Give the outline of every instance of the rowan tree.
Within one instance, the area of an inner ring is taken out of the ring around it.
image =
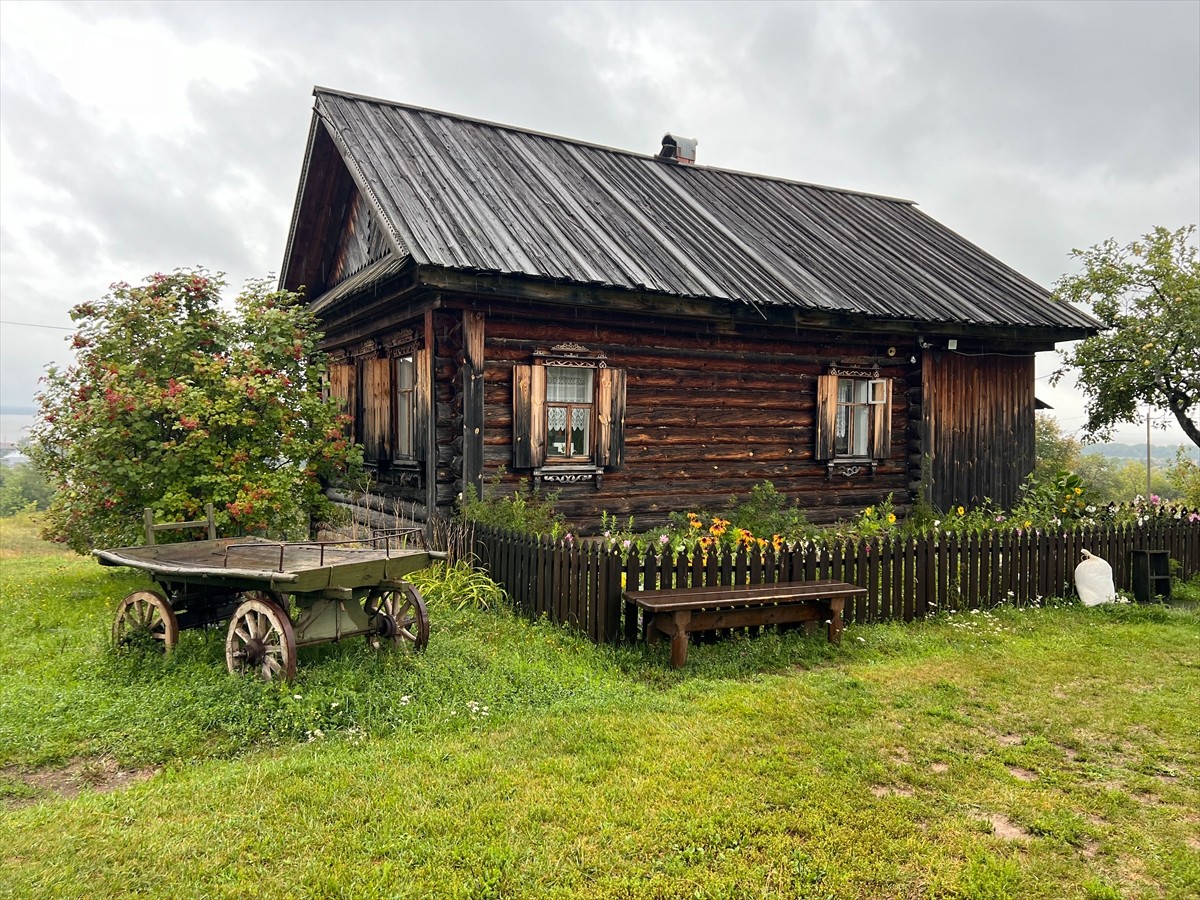
[[[306,536],[310,520],[323,518],[330,509],[322,491],[322,479],[356,473],[362,456],[345,438],[333,400],[323,399],[319,389],[324,367],[315,320],[296,293],[272,290],[265,280],[249,282],[230,309],[221,305],[222,277],[200,270],[151,275],[142,285],[114,284],[102,300],[73,309],[75,364],[46,371],[28,453],[57,490],[47,516],[46,537],[65,542],[77,551],[141,543],[144,507],[153,508],[159,521],[195,520],[212,501],[222,532],[268,533],[280,536]]]
[[[1169,412],[1191,441],[1200,447],[1200,251],[1195,244],[1195,225],[1172,231],[1162,227],[1123,247],[1112,239],[1071,255],[1083,262],[1082,273],[1061,278],[1055,286],[1057,296],[1068,301],[1089,304],[1105,328],[1101,333],[1081,341],[1061,355],[1066,366],[1078,367],[1078,381],[1088,401],[1088,433],[1106,439],[1117,423],[1143,421],[1145,405]],[[1065,367],[1055,374],[1054,383],[1065,374]]]

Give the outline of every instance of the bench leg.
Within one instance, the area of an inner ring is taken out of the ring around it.
[[[828,629],[828,642],[840,645],[843,628],[843,622],[844,598],[833,598],[829,602],[830,615]]]
[[[674,631],[671,644],[671,664],[673,668],[681,668],[686,664],[688,649],[688,632],[687,628],[691,618],[691,612],[684,611],[674,613],[672,623]]]

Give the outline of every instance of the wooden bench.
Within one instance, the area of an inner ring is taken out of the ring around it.
[[[689,633],[710,630],[826,620],[828,624],[828,641],[839,644],[843,627],[843,611],[846,598],[866,595],[866,588],[835,580],[813,581],[623,592],[623,598],[643,609],[646,640],[652,644],[665,635],[671,639],[671,663],[676,669],[686,664]]]

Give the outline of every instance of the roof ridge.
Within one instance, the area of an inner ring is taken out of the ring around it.
[[[330,88],[317,85],[313,89],[314,97],[323,94],[433,115],[507,131],[519,133],[651,161],[658,160],[654,154],[648,154],[537,130],[427,107]],[[841,194],[857,196],[916,207],[917,201],[873,192],[844,188],[748,171],[701,164],[691,164],[688,168],[792,185]]]

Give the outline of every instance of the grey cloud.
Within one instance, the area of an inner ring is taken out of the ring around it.
[[[193,142],[107,132],[77,101],[59,90],[46,102],[4,89],[1,101],[6,109],[6,137],[25,165],[44,185],[56,211],[67,218],[89,223],[99,235],[104,252],[115,260],[128,255],[128,248],[139,248],[138,255],[160,258],[165,267],[194,262],[197,254],[211,254],[235,264],[247,263],[235,232],[237,222],[212,205],[205,187],[217,183],[228,162],[209,156]],[[66,265],[72,249],[51,247],[60,252],[58,260]]]
[[[254,75],[236,90],[220,87],[198,72],[184,98],[196,129],[184,139],[168,140],[144,131],[109,132],[103,110],[84,108],[14,28],[4,28],[4,81],[0,88],[0,127],[21,167],[34,173],[37,208],[6,215],[3,238],[5,299],[43,283],[48,307],[96,297],[113,278],[136,279],[154,269],[198,262],[229,271],[232,284],[279,266],[302,161],[314,83],[650,153],[666,129],[699,138],[702,163],[912,198],[931,214],[1045,285],[1073,266],[1066,253],[1112,236],[1126,241],[1154,226],[1196,221],[1200,191],[1200,3],[1110,3],[274,3],[70,3],[58,9],[97,26],[119,18],[152,23],[190,47],[210,41],[242,48],[257,60]],[[54,263],[55,289],[44,286],[43,255]],[[221,197],[246,198],[227,209]],[[5,382],[17,378],[5,359]]]
[[[882,4],[875,8],[897,37],[914,51],[903,83],[920,97],[925,114],[922,125],[933,128],[936,136],[952,136],[953,145],[968,144],[992,148],[997,155],[1020,156],[1070,175],[1082,165],[1114,166],[1145,176],[1185,161],[1194,164],[1200,151],[1200,79],[1196,61],[1200,46],[1200,5],[1183,3],[925,3],[921,4]]]

